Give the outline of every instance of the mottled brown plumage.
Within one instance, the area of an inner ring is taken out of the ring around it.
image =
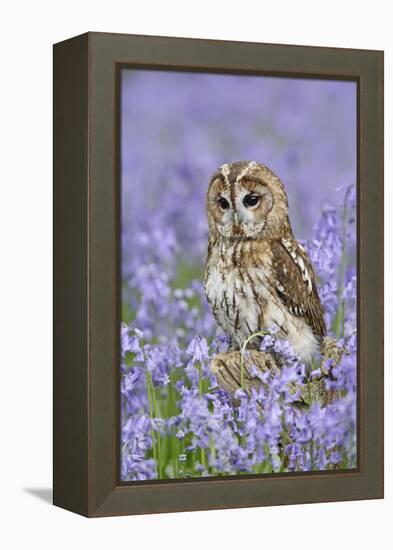
[[[276,287],[278,291],[279,296],[283,303],[289,310],[293,314],[304,318],[313,331],[315,335],[322,338],[326,335],[326,326],[323,312],[318,293],[315,273],[310,260],[304,248],[294,240],[284,240],[289,243],[286,247],[281,240],[273,240],[271,244],[273,256],[273,266],[277,279]],[[290,250],[296,256],[296,262],[291,255]]]
[[[287,338],[304,361],[308,362],[318,349],[321,338],[326,334],[323,310],[319,299],[314,270],[305,250],[294,238],[288,216],[288,202],[285,188],[277,176],[265,166],[256,162],[239,162],[225,165],[213,174],[207,196],[207,212],[210,231],[205,276],[205,287],[206,295],[218,324],[231,336],[233,349],[240,348],[247,337],[256,332],[269,328],[274,324],[280,327],[280,335]]]

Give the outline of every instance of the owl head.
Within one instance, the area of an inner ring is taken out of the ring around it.
[[[207,212],[210,232],[217,233],[227,239],[252,239],[272,237],[285,234],[290,230],[288,215],[288,201],[285,189],[279,178],[268,168],[264,165],[255,161],[241,161],[230,164],[225,164],[216,171],[211,178],[207,195]]]

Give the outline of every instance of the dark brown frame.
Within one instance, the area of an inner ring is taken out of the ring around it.
[[[383,54],[379,51],[356,50],[97,33],[88,33],[54,45],[54,418],[54,504],[89,517],[315,502],[383,498]],[[119,150],[117,136],[119,118],[118,79],[120,67],[125,65],[146,68],[355,80],[358,86],[358,270],[359,279],[358,320],[361,335],[358,354],[359,390],[359,469],[343,472],[324,472],[161,481],[124,484],[119,481],[118,441],[119,413],[119,218]]]

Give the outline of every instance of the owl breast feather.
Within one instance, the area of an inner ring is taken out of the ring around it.
[[[205,271],[205,293],[217,323],[230,337],[233,349],[240,349],[246,339],[251,335],[262,330],[268,329],[274,325],[280,327],[280,336],[288,339],[295,351],[305,362],[309,362],[318,349],[318,343],[311,329],[303,319],[294,315],[285,307],[277,293],[274,282],[275,277],[271,267],[272,259],[266,246],[260,246],[256,249],[256,243],[251,241],[244,241],[222,246],[210,246]],[[257,339],[253,346],[258,346]]]
[[[240,347],[248,336],[261,329],[263,322],[263,293],[257,293],[256,281],[252,279],[249,268],[244,263],[240,250],[241,246],[238,242],[223,249],[213,247],[207,261],[205,275],[205,292],[215,318],[220,327],[230,336],[233,343],[236,347]]]

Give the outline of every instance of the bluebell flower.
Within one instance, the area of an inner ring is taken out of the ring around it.
[[[144,359],[143,353],[140,345],[140,341],[143,336],[143,332],[137,329],[134,329],[133,334],[129,326],[122,322],[121,327],[121,353],[124,358],[127,353],[135,353],[135,361],[143,361]]]
[[[198,335],[193,338],[188,347],[186,351],[188,355],[192,356],[191,360],[192,364],[199,363],[209,358],[209,356],[207,343],[205,338]]]

